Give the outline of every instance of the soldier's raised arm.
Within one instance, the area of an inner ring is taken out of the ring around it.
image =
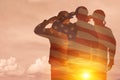
[[[51,34],[50,28],[46,28],[46,27],[49,23],[53,23],[56,19],[56,17],[53,17],[47,20],[44,20],[43,22],[36,26],[34,30],[35,34],[45,37],[47,37],[48,39],[48,35],[52,35]]]

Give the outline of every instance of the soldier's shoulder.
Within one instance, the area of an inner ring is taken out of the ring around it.
[[[90,23],[88,23],[88,26],[93,27],[94,25]]]
[[[105,26],[105,28],[111,30],[108,26]]]

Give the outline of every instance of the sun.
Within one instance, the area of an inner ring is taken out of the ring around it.
[[[82,75],[82,78],[85,79],[89,79],[90,77],[90,73],[86,72],[85,71]]]
[[[92,80],[92,74],[88,71],[79,73],[78,74],[76,77],[76,80]]]

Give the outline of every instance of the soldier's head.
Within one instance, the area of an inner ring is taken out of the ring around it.
[[[73,18],[72,15],[69,15],[71,14],[66,11],[60,11],[57,16],[58,20],[63,23],[69,23],[71,18]]]
[[[76,17],[78,20],[82,20],[88,22],[89,21],[88,16],[88,9],[86,7],[82,6],[81,6],[77,8],[76,7],[75,13]]]
[[[106,22],[105,21],[105,14],[103,10],[97,9],[99,10],[95,10],[91,16],[91,17],[93,20],[95,24],[104,24],[104,26]]]

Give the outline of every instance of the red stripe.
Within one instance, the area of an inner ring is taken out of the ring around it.
[[[109,52],[115,54],[115,50],[113,50],[109,49]]]
[[[86,32],[94,36],[95,37],[97,37],[97,35],[95,31],[83,28],[83,27],[78,26],[78,30],[81,31]]]
[[[77,57],[90,58],[90,53],[89,52],[79,51],[81,50],[70,49],[69,47],[68,51],[68,55],[76,57]]]
[[[81,44],[85,45],[89,47],[95,48],[99,48],[99,49],[107,51],[106,50],[106,46],[105,46],[102,44],[95,41],[92,41],[80,38],[76,38],[75,41]],[[98,47],[98,45],[99,45],[99,46]]]
[[[76,58],[82,58],[86,60],[89,60],[101,63],[106,64],[107,62],[107,55],[106,58],[101,57],[94,55],[91,53],[91,54],[88,52],[84,52],[79,50],[75,50],[69,49],[68,51],[68,55],[72,56]],[[92,57],[92,58],[91,59],[91,57]]]
[[[114,45],[116,45],[116,42],[114,38],[108,36],[97,32],[98,38],[104,40],[105,40],[112,43]]]
[[[51,28],[49,29],[45,29],[45,33],[43,30],[37,32],[36,34],[39,34],[41,36],[46,37],[51,39],[50,36],[53,37],[53,36],[57,38],[64,39],[68,39],[66,34],[65,34],[61,32],[59,32]]]
[[[61,54],[65,54],[63,55],[67,54],[67,49],[69,48],[65,47],[66,45],[65,46],[61,46],[57,44],[53,43],[52,42],[50,50],[53,51],[51,50],[59,52]],[[62,56],[56,57],[53,55],[52,54],[54,53],[50,52],[50,54],[49,63],[52,64],[52,63],[55,64],[55,63],[60,64],[62,63],[62,65],[65,61],[66,60],[62,58],[67,56],[64,56],[60,57]]]
[[[62,54],[67,54],[67,50],[68,48],[67,47],[68,45],[63,46],[65,45],[61,46],[57,44],[53,43],[52,42],[50,50],[54,50],[60,52]],[[61,42],[61,44],[62,44],[62,43]]]
[[[64,40],[68,39],[66,34],[65,34],[61,32],[55,31],[57,30],[52,29],[51,31],[54,33],[50,34],[61,39],[66,39]]]
[[[81,28],[79,25],[78,30],[83,31],[89,33],[94,36],[99,38],[103,40],[105,40],[109,42],[110,42],[115,45],[115,39],[106,35],[99,33],[92,30],[86,29],[82,27]],[[97,33],[97,35],[95,34]]]
[[[94,55],[91,56],[94,58],[90,59],[94,62],[98,62],[104,64],[108,63],[107,62],[107,55],[106,58],[101,57]]]
[[[56,64],[54,63],[59,64],[63,64],[64,66],[66,59],[57,58],[53,56],[50,56],[50,57],[49,63],[53,64],[51,63]]]

